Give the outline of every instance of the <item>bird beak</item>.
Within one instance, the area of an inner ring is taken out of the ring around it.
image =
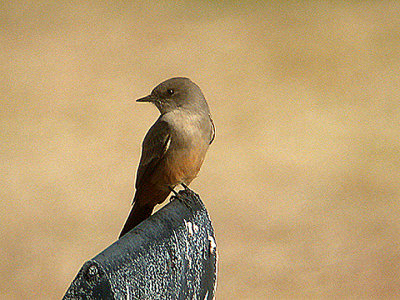
[[[155,100],[153,96],[151,95],[147,95],[149,96],[146,96],[142,98],[136,100],[136,102],[154,102]]]

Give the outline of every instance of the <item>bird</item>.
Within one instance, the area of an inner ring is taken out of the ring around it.
[[[186,77],[175,77],[166,80],[157,85],[148,96],[135,100],[139,102],[149,102],[154,104],[160,112],[160,116],[147,132],[142,144],[142,151],[136,177],[135,192],[132,203],[132,208],[119,237],[119,239],[151,215],[155,206],[161,203],[166,199],[176,186],[181,185],[186,189],[198,173],[203,163],[207,151],[215,137],[215,128],[207,102],[199,86]]]

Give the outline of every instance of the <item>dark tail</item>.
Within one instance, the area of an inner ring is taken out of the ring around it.
[[[139,206],[137,202],[133,205],[133,206],[128,217],[122,230],[119,237],[120,238],[143,221],[149,217],[152,213],[154,206],[150,205],[143,206]]]
[[[120,234],[119,238],[120,238],[140,223],[146,219],[151,216],[154,206],[163,202],[167,198],[170,193],[170,190],[162,190],[150,187],[149,189],[141,189],[136,191],[133,202],[135,203],[132,208],[125,224]]]

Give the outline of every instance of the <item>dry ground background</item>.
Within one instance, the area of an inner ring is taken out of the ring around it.
[[[155,108],[132,100],[147,94],[160,80],[179,75],[188,76],[200,85],[209,101],[217,128],[217,137],[209,152],[199,177],[192,185],[206,203],[214,222],[219,250],[219,273],[217,299],[314,298],[392,298],[400,293],[400,161],[399,89],[400,85],[400,6],[398,1],[257,2],[211,1],[3,1],[0,5],[1,162],[0,211],[1,238],[0,259],[1,274],[0,287],[1,299],[60,299],[82,264],[115,240],[128,213],[142,138],[159,113]]]

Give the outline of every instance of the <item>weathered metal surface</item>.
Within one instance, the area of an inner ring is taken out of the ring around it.
[[[213,227],[204,205],[198,195],[189,190],[179,191],[179,196],[171,202],[92,259],[84,264],[65,295],[63,299],[213,299],[216,282],[216,245]]]

